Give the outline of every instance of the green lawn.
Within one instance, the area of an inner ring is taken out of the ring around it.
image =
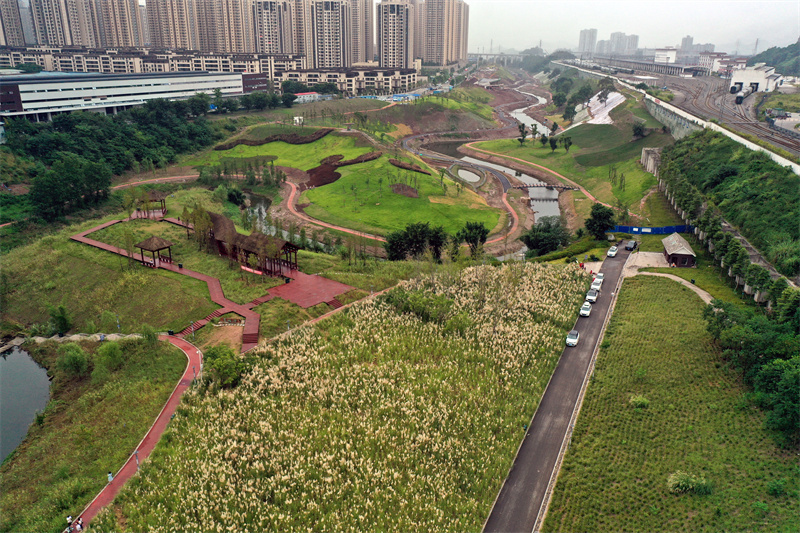
[[[206,284],[182,275],[140,267],[129,270],[125,267],[128,260],[104,251],[69,240],[69,235],[88,229],[108,219],[119,218],[118,215],[67,227],[53,235],[42,238],[29,245],[20,247],[0,258],[0,267],[7,278],[9,291],[6,297],[4,313],[6,319],[26,326],[45,323],[49,319],[47,304],[66,306],[74,324],[73,331],[84,331],[99,326],[99,315],[105,311],[118,314],[122,332],[138,332],[145,322],[160,330],[182,329],[192,320],[197,320],[212,312],[217,306],[210,301]]]
[[[220,280],[225,296],[236,303],[243,304],[264,295],[269,288],[281,284],[279,279],[249,274],[242,270],[239,265],[204,250],[199,250],[196,241],[188,239],[185,230],[173,224],[144,219],[117,224],[91,234],[89,237],[99,241],[118,246],[124,246],[124,232],[132,231],[135,243],[154,235],[162,237],[173,243],[172,252],[174,262],[183,264],[184,268],[215,277]]]
[[[432,176],[402,170],[390,165],[387,155],[376,160],[358,165],[342,167],[337,171],[343,176],[335,183],[305,191],[298,202],[300,204],[311,203],[304,211],[311,216],[323,221],[375,234],[384,235],[389,232],[404,229],[407,224],[415,222],[429,222],[433,225],[441,225],[450,233],[454,233],[463,227],[466,221],[481,222],[491,230],[496,227],[501,215],[499,210],[488,206],[484,200],[466,187],[458,194],[455,182],[446,178],[447,194],[443,194],[439,176],[432,170]],[[412,198],[392,192],[389,181],[396,182],[405,180],[418,190],[419,198]]]
[[[349,136],[339,135],[332,133],[312,143],[300,145],[294,145],[278,141],[259,146],[251,146],[239,145],[229,150],[209,150],[188,156],[181,164],[188,166],[214,165],[227,158],[248,158],[260,156],[272,156],[276,157],[274,164],[306,170],[319,166],[321,160],[332,155],[342,155],[346,159],[351,159],[373,150],[364,140]]]
[[[657,192],[647,197],[642,215],[642,224],[652,227],[658,227],[676,225],[683,225],[684,223],[675,212],[664,195]]]
[[[76,516],[107,482],[106,475],[108,471],[116,472],[124,463],[160,411],[187,364],[185,355],[170,345],[161,342],[154,348],[141,341],[126,341],[121,343],[125,361],[120,369],[111,373],[104,383],[95,382],[88,376],[82,379],[68,378],[55,367],[57,347],[55,343],[26,346],[33,358],[46,367],[53,380],[50,401],[45,411],[42,425],[33,424],[25,440],[0,468],[0,531],[60,532],[64,529],[66,515]],[[87,343],[82,346],[92,354],[97,343]]]
[[[625,280],[560,474],[543,531],[797,531],[800,504],[796,453],[776,449],[773,440],[763,428],[763,415],[746,400],[736,374],[725,367],[721,355],[712,345],[701,315],[704,305],[693,292],[675,282],[662,278],[636,277]],[[667,489],[667,477],[678,470],[705,477],[713,486],[712,495],[672,495]],[[769,483],[786,479],[786,495],[773,496],[768,493]],[[630,399],[640,395],[649,400],[648,408],[634,408]]]
[[[623,104],[610,112],[615,124],[582,124],[571,129],[561,136],[569,136],[573,143],[568,154],[561,146],[554,151],[548,146],[543,147],[539,141],[528,141],[522,148],[516,140],[511,139],[481,142],[473,145],[477,148],[517,158],[543,166],[563,175],[585,187],[590,193],[601,201],[616,206],[619,200],[636,214],[640,214],[639,204],[644,196],[656,183],[656,178],[644,170],[638,162],[643,148],[667,146],[673,142],[672,137],[659,131],[652,132],[644,138],[633,140],[631,125],[635,117],[644,118],[649,127],[657,128],[661,125],[652,118],[642,106],[631,97]],[[610,178],[613,166],[618,176],[624,173],[625,179],[624,185],[620,180],[613,184]]]
[[[655,177],[642,169],[638,162],[643,147],[664,145],[670,141],[665,134],[655,133],[643,139],[631,142],[615,127],[608,125],[581,125],[568,132],[575,143],[567,154],[561,146],[554,151],[548,146],[543,148],[539,142],[527,142],[522,148],[516,140],[510,139],[481,142],[473,145],[477,148],[517,158],[537,164],[553,170],[580,184],[601,201],[615,205],[620,198],[631,210],[638,212],[639,203],[644,196],[656,183]],[[612,186],[609,175],[612,165],[616,168],[617,174],[625,174],[624,190],[620,181]]]

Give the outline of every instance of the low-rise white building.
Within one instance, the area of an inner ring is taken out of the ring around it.
[[[676,63],[678,50],[674,48],[659,48],[655,50],[654,63]]]
[[[356,96],[363,94],[393,94],[408,91],[417,85],[417,71],[412,69],[357,69],[352,68],[348,69],[319,69],[288,71],[281,74],[279,79],[276,75],[276,86],[287,80],[295,81],[311,87],[319,83],[334,83],[339,91],[347,95]]]
[[[34,121],[50,121],[54,115],[76,111],[91,111],[106,114],[113,114],[153,99],[186,99],[199,92],[211,95],[218,89],[225,95],[241,94],[243,90],[243,74],[234,73],[187,72],[182,73],[132,74],[89,74],[45,73],[4,77],[0,86],[0,118],[22,116]]]
[[[775,68],[762,63],[756,65],[733,71],[731,81],[731,88],[735,87],[739,90],[750,87],[756,92],[767,92],[774,91],[783,84],[783,77],[779,74],[775,73]]]

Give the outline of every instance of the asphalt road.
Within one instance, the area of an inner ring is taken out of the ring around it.
[[[616,257],[604,259],[601,271],[605,276],[600,295],[589,317],[579,317],[575,329],[581,334],[577,347],[566,347],[553,374],[516,457],[484,528],[484,532],[532,532],[536,523],[548,486],[553,471],[595,347],[599,338],[624,265],[630,253],[621,247]]]

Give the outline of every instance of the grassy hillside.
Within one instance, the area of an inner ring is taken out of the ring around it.
[[[501,216],[500,210],[490,207],[482,197],[465,187],[459,192],[456,183],[449,179],[445,179],[446,193],[441,184],[438,173],[424,165],[433,176],[403,170],[393,166],[388,161],[388,155],[367,163],[339,168],[342,177],[334,183],[305,191],[299,200],[299,204],[312,204],[304,208],[307,214],[323,221],[381,235],[403,229],[411,222],[429,222],[433,225],[443,225],[448,232],[454,233],[463,227],[466,221],[481,222],[491,230],[495,228]],[[414,198],[393,192],[390,181],[394,183],[406,181],[417,189],[418,197]]]
[[[764,63],[775,68],[777,72],[786,76],[800,76],[800,41],[785,47],[773,47],[748,59],[747,64],[754,65],[757,63]]]
[[[726,220],[738,227],[749,241],[765,254],[766,258],[784,275],[793,276],[800,272],[800,177],[769,159],[765,154],[747,149],[719,134],[706,129],[681,140],[662,153],[662,167],[669,179],[684,179],[719,207]]]
[[[763,427],[763,415],[742,398],[742,389],[735,372],[722,366],[702,316],[704,304],[693,292],[671,280],[641,276],[625,280],[562,468],[543,531],[796,531],[800,512],[796,455],[778,450]],[[710,495],[671,494],[667,486],[667,478],[677,470],[706,478],[713,488]]]
[[[505,477],[521,438],[562,350],[565,331],[571,327],[588,278],[584,272],[566,267],[515,264],[498,267],[472,267],[461,272],[453,270],[406,283],[389,298],[361,303],[314,326],[302,328],[256,354],[253,368],[237,388],[217,393],[209,391],[192,394],[138,478],[127,486],[113,505],[98,517],[97,528],[117,531],[209,529],[215,523],[232,530],[478,531]]]
[[[76,516],[106,483],[107,471],[116,472],[124,463],[160,411],[186,366],[186,355],[167,343],[150,346],[143,341],[125,341],[120,343],[123,358],[120,367],[101,379],[88,376],[97,366],[97,343],[85,343],[81,346],[88,352],[90,360],[88,374],[81,378],[70,377],[57,368],[58,346],[54,343],[26,346],[32,357],[48,369],[48,375],[52,378],[51,399],[41,418],[42,423],[32,425],[26,438],[0,468],[0,531],[60,532],[64,529],[66,515]]]
[[[372,147],[364,140],[351,135],[330,134],[310,144],[294,145],[278,141],[259,146],[251,146],[239,145],[229,150],[209,150],[188,157],[182,164],[194,166],[218,164],[220,160],[234,158],[249,158],[259,156],[275,156],[274,164],[307,170],[319,166],[321,160],[332,155],[342,155],[346,159],[351,159],[368,152],[372,151]],[[271,128],[255,128],[248,136],[265,136],[276,132]],[[279,128],[278,133],[285,132]]]

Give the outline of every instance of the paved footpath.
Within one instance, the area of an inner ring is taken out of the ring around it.
[[[532,532],[543,509],[543,504],[567,434],[573,413],[578,405],[584,381],[590,366],[595,348],[601,336],[607,316],[610,312],[629,252],[621,250],[615,258],[605,258],[601,271],[605,274],[602,291],[589,317],[579,317],[574,328],[580,333],[580,343],[575,347],[565,348],[521,444],[512,466],[484,527],[485,532]]]
[[[159,336],[160,340],[169,342],[183,351],[187,358],[187,366],[178,383],[153,424],[123,466],[116,473],[112,482],[108,483],[100,492],[75,519],[83,518],[84,524],[88,524],[99,512],[102,508],[111,503],[127,481],[137,473],[137,454],[139,463],[144,462],[150,455],[174,414],[183,394],[191,385],[195,377],[200,375],[202,366],[202,353],[193,345],[185,340],[170,336]]]

